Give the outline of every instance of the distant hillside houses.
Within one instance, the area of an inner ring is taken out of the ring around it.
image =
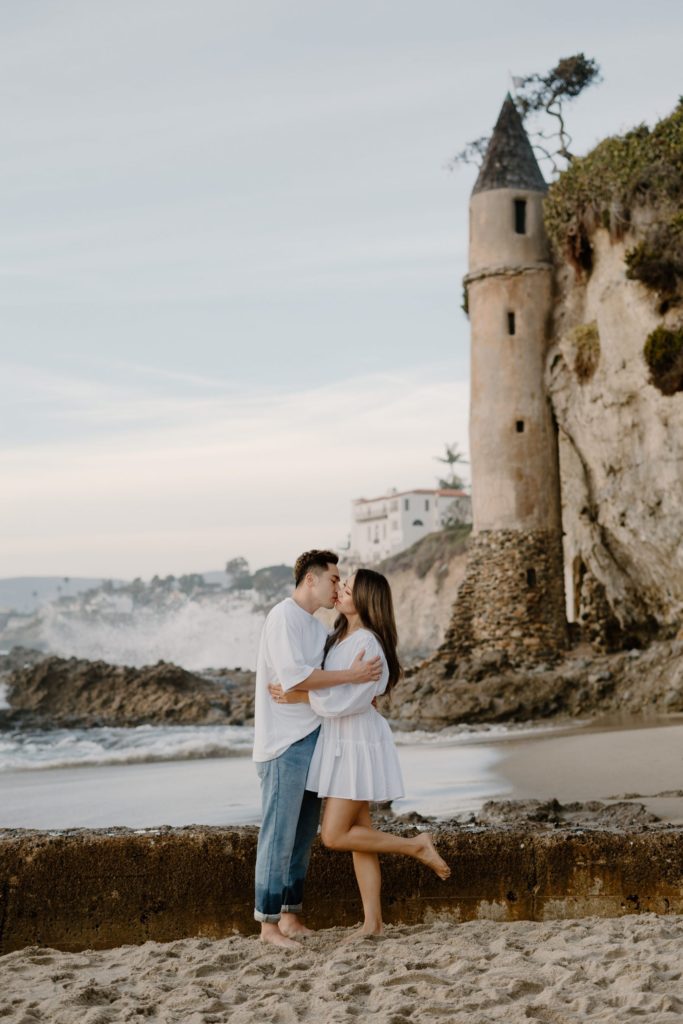
[[[359,564],[372,564],[409,547],[427,534],[450,526],[472,523],[471,495],[464,490],[446,489],[416,489],[409,491],[399,492],[394,490],[382,496],[371,499],[357,499],[352,502],[352,527],[348,559]]]

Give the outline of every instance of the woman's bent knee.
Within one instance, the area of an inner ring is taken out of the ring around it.
[[[321,830],[321,840],[324,846],[329,849],[336,850],[343,849],[342,838],[340,834],[330,829],[326,829],[324,824]]]

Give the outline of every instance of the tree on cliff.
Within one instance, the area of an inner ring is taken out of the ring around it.
[[[566,126],[565,115],[565,104],[574,99],[589,86],[602,81],[599,65],[595,59],[586,57],[582,52],[562,59],[545,74],[535,73],[520,77],[513,76],[513,84],[516,91],[514,102],[523,121],[534,115],[550,117],[551,121],[543,119],[539,127],[528,132],[533,147],[541,159],[547,160],[556,175],[562,169],[557,162],[558,157],[565,159],[567,166],[575,157],[569,150],[572,140]],[[452,169],[462,163],[473,163],[481,165],[490,137],[484,136],[467,143],[448,165]]]

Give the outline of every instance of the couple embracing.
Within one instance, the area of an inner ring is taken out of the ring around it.
[[[321,798],[326,798],[321,837],[326,847],[351,853],[365,914],[360,934],[378,934],[382,931],[379,852],[413,856],[445,880],[451,871],[436,851],[428,833],[405,839],[372,828],[369,802],[392,800],[404,795],[400,767],[389,725],[374,707],[374,698],[390,691],[401,675],[391,591],[384,575],[363,568],[341,583],[336,553],[312,549],[296,559],[294,593],[271,610],[262,630],[256,673],[254,758],[261,786],[262,820],[257,849],[254,916],[261,924],[261,940],[280,946],[295,947],[295,939],[312,933],[301,922],[304,881],[320,818]],[[331,634],[313,614],[321,608],[336,609],[338,614]]]

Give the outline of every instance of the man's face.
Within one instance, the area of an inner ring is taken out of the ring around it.
[[[312,574],[314,580],[313,587],[313,591],[316,599],[320,606],[329,609],[334,608],[337,598],[338,588],[340,581],[340,576],[337,566],[332,564],[328,564],[324,572]]]

